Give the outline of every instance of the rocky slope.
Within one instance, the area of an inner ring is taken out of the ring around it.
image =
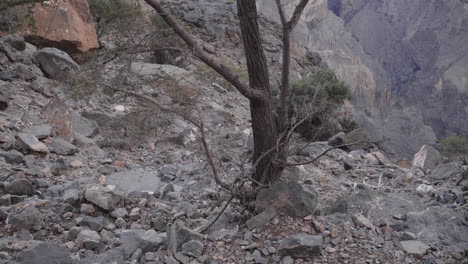
[[[398,1],[334,0],[324,1],[320,0],[309,5],[296,33],[296,40],[299,45],[317,52],[355,91],[354,103],[356,119],[375,136],[386,136],[392,139],[388,147],[403,156],[410,156],[419,148],[421,143],[435,143],[435,136],[443,137],[453,133],[462,134],[468,131],[467,109],[468,99],[467,73],[468,55],[468,14],[465,2],[457,0],[435,1]],[[264,0],[259,2],[260,9],[269,17],[278,20],[275,4],[273,0]],[[418,124],[410,129],[407,126],[414,122]],[[413,142],[406,142],[405,138],[410,138]],[[294,8],[291,1],[288,9]]]
[[[63,81],[93,65],[78,65],[64,52],[54,48],[38,49],[17,35],[0,38],[0,144],[0,263],[67,263],[297,263],[465,263],[468,255],[467,168],[454,163],[443,163],[444,159],[430,147],[423,148],[414,159],[414,167],[405,169],[392,164],[379,152],[333,150],[317,162],[286,170],[283,182],[260,191],[250,214],[235,200],[214,224],[209,227],[226,205],[230,195],[216,185],[197,137],[198,130],[177,116],[165,116],[153,109],[150,113],[154,118],[134,116],[134,111],[139,109],[134,100],[109,92],[72,101],[69,95],[75,87]],[[203,94],[197,103],[207,126],[207,134],[214,158],[227,181],[249,170],[248,152],[249,140],[248,103],[237,93],[213,84],[205,78],[193,78],[191,72],[197,70],[197,65],[190,65],[184,69],[171,65],[150,64],[143,56],[136,56],[128,69],[131,73],[122,85],[166,105],[178,105],[164,85],[153,80],[166,72],[191,84],[179,93]],[[299,162],[318,155],[337,142],[339,135],[328,142],[316,142],[304,148],[300,155],[291,157],[291,162]],[[122,65],[107,63],[102,71],[104,80],[120,80]],[[211,42],[214,51],[223,51],[225,43]],[[143,140],[134,140],[149,128],[155,133],[144,134]]]

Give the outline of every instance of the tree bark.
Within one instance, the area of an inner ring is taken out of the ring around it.
[[[277,162],[275,159],[281,156],[278,152],[283,150],[283,148],[279,148],[267,155],[262,154],[278,146],[278,131],[274,114],[274,107],[272,101],[270,84],[267,61],[264,52],[261,39],[258,22],[258,14],[256,5],[256,1],[248,0],[238,0],[237,5],[241,31],[249,76],[249,86],[255,90],[259,90],[266,96],[258,100],[254,99],[250,101],[250,106],[254,144],[254,161],[262,157],[255,169],[254,179],[262,184],[275,182],[280,178],[282,170],[281,162]]]

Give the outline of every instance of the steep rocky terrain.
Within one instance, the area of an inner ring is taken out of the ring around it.
[[[78,64],[67,53],[53,47],[38,48],[15,34],[0,39],[0,264],[90,263],[283,263],[468,263],[468,167],[449,162],[430,146],[423,146],[410,164],[399,168],[378,151],[358,149],[351,151],[332,149],[318,161],[286,170],[282,182],[262,189],[248,207],[237,199],[230,201],[230,194],[216,184],[200,141],[200,131],[181,116],[161,111],[153,104],[147,105],[137,100],[142,96],[177,112],[194,103],[204,121],[209,145],[224,180],[243,181],[251,168],[251,143],[248,103],[242,96],[227,86],[214,82],[210,72],[189,57],[166,60],[180,66],[155,63],[151,55],[129,53],[130,60],[109,60],[106,56],[116,51],[122,53],[115,44],[119,39],[105,34],[100,40],[103,48],[87,56],[97,57]],[[217,1],[182,1],[174,1],[173,10],[192,27],[191,31],[207,42],[203,48],[235,65],[242,65],[243,60],[233,6]],[[290,157],[290,162],[301,162],[317,156],[343,140],[346,135],[339,134],[326,142],[306,143],[300,154]],[[278,26],[268,20],[261,19],[268,55],[275,71],[279,57]],[[304,61],[298,48],[294,64],[297,74],[302,74]],[[113,88],[134,92],[137,96],[116,92]],[[320,60],[309,53],[312,61]],[[137,24],[141,28],[147,30],[147,25]]]
[[[467,71],[468,58],[468,10],[465,2],[457,0],[435,1],[397,1],[334,0],[324,1],[320,0],[309,6],[296,34],[296,40],[299,45],[319,53],[328,64],[332,68],[355,89],[354,103],[356,119],[376,137],[386,136],[392,138],[389,147],[398,154],[409,157],[420,147],[421,143],[435,143],[435,136],[444,137],[451,134],[462,134],[468,131],[467,109],[468,101]],[[279,20],[273,0],[264,0],[259,3],[261,9],[268,17]],[[411,138],[410,143],[404,138]]]

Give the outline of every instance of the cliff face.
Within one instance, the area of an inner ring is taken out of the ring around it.
[[[435,135],[443,137],[452,133],[468,133],[468,5],[465,0],[331,0],[318,0],[308,6],[295,33],[296,44],[318,52],[331,68],[354,89],[354,101],[355,115],[359,122],[375,136],[384,136],[391,138],[390,149],[405,156],[411,156],[419,148],[421,143],[435,143]],[[278,21],[277,11],[273,0],[260,0],[259,7],[264,14]],[[290,4],[287,9],[291,11],[294,6]]]
[[[402,0],[381,1],[357,0],[330,0],[328,4],[329,8],[344,21],[346,30],[350,32],[359,42],[367,54],[378,61],[391,81],[391,92],[402,106],[413,106],[420,110],[426,123],[432,127],[438,136],[445,136],[451,133],[459,133],[468,132],[468,74],[468,4],[458,0],[431,1],[423,0],[406,1]]]

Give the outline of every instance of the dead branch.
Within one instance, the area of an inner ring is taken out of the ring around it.
[[[174,31],[189,47],[193,52],[194,55],[226,79],[230,83],[243,95],[249,99],[261,100],[265,100],[269,97],[259,90],[253,89],[241,82],[239,76],[235,74],[227,67],[219,62],[213,57],[204,51],[198,40],[181,26],[173,16],[168,13],[159,0],[145,0],[164,20]]]
[[[295,166],[305,165],[313,163],[318,160],[332,150],[341,148],[346,147],[353,146],[351,145],[368,144],[377,145],[380,143],[378,142],[364,140],[360,140],[362,141],[351,142],[353,143],[344,144],[332,147],[329,148],[320,154],[316,157],[311,160],[306,161],[297,163],[286,163],[286,165],[284,165],[288,167]]]
[[[200,233],[204,233],[205,232],[214,225],[221,216],[225,211],[234,198],[234,196],[231,196],[228,200],[226,204],[221,210],[212,222],[208,225],[199,231]]]

